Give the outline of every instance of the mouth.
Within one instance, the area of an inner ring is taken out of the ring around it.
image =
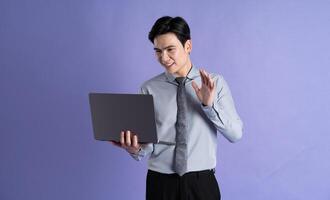
[[[167,68],[169,68],[173,66],[175,64],[173,63],[168,65],[164,64],[164,66]]]

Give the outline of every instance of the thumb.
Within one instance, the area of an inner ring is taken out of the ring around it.
[[[197,95],[197,93],[198,93],[200,89],[197,84],[196,84],[194,80],[192,82],[192,86],[194,89]]]

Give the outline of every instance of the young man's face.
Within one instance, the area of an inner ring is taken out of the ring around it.
[[[170,73],[175,74],[179,76],[186,76],[189,71],[191,64],[189,53],[191,52],[192,47],[191,40],[187,40],[184,46],[183,46],[174,33],[168,33],[157,36],[154,40],[154,48],[156,55],[157,58],[161,65],[164,66],[166,70]]]

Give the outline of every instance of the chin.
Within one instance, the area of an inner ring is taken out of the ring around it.
[[[171,66],[170,68],[166,68],[166,69],[168,72],[173,74],[179,71],[180,68],[176,66]]]
[[[168,72],[172,74],[174,74],[178,71],[175,69],[167,69]]]

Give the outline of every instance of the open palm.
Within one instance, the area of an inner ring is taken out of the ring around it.
[[[214,99],[215,94],[216,86],[213,79],[210,76],[205,70],[200,69],[201,80],[202,84],[199,88],[195,81],[192,81],[192,85],[195,91],[198,98],[203,104],[208,106],[212,106]]]

